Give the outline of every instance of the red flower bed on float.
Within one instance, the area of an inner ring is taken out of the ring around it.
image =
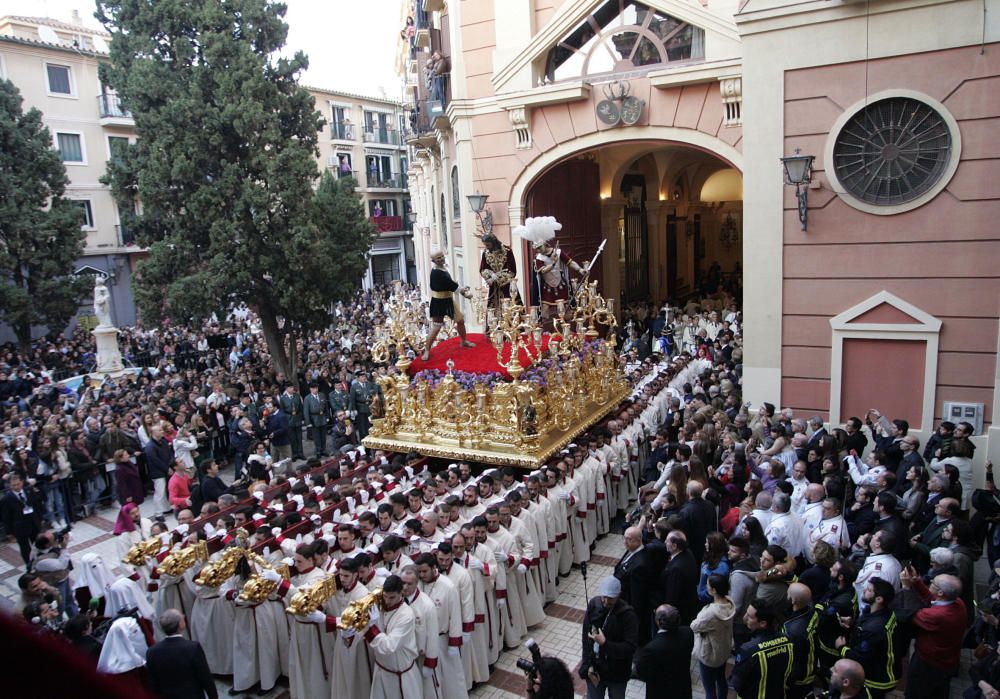
[[[448,371],[447,363],[449,359],[454,360],[454,370],[474,374],[499,374],[506,380],[512,380],[511,376],[497,361],[496,348],[488,342],[484,335],[469,333],[467,338],[477,346],[470,348],[460,346],[461,338],[455,337],[439,343],[432,349],[430,359],[425,362],[418,357],[409,366],[407,372],[411,377],[422,370],[437,370],[443,373]],[[531,361],[526,351],[522,350],[519,356],[520,363],[525,368],[530,367]],[[542,334],[541,347],[543,353],[548,349],[549,334]],[[510,356],[510,344],[505,342],[504,359]],[[534,347],[533,341],[529,340],[530,347]],[[532,350],[533,356],[538,354]]]

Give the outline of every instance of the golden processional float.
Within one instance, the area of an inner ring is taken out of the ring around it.
[[[495,348],[497,365],[504,371],[483,373],[466,371],[450,358],[446,370],[411,371],[414,358],[423,351],[427,330],[425,309],[406,300],[399,285],[386,304],[387,318],[373,346],[373,360],[384,364],[395,356],[398,373],[377,378],[381,391],[372,410],[372,428],[363,443],[366,448],[418,453],[430,457],[536,469],[626,398],[630,390],[615,350],[616,319],[613,300],[599,295],[596,281],[583,281],[576,286],[570,303],[560,303],[552,323],[557,332],[545,333],[537,308],[526,307],[512,286],[512,297],[503,299],[501,307],[487,309],[485,288],[471,298],[478,321],[488,329],[486,336],[470,336]]]

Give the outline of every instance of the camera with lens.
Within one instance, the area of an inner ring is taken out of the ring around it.
[[[526,641],[525,646],[531,653],[531,660],[520,658],[516,660],[516,667],[523,671],[527,675],[529,679],[534,680],[538,672],[538,665],[542,658],[540,648],[534,639],[530,638]]]

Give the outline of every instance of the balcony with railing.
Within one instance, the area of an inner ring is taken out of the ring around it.
[[[405,135],[405,140],[408,145],[415,147],[433,147],[437,143],[430,115],[430,103],[425,100],[416,103],[416,106],[408,113],[407,128]]]
[[[415,46],[419,49],[429,47],[431,42],[430,33],[432,26],[429,13],[423,8],[422,3],[418,1],[416,4],[414,21],[416,29],[414,39]]]
[[[358,178],[358,172],[353,170],[348,170],[342,169],[338,167],[336,170],[336,175],[338,179],[342,179],[350,177],[355,179],[357,182]]]
[[[122,224],[115,225],[116,234],[120,247],[128,247],[137,245],[134,233],[128,227]]]
[[[101,126],[114,125],[119,125],[134,126],[134,122],[132,114],[122,106],[119,96],[112,94],[105,93],[97,97],[100,122]]]
[[[401,190],[406,189],[405,176],[400,174],[391,174],[369,173],[367,184],[370,189],[386,189]]]
[[[348,124],[340,122],[335,122],[330,124],[331,141],[340,141],[355,142],[355,132],[353,124]]]
[[[400,145],[400,138],[397,130],[390,127],[374,127],[370,128],[366,128],[364,132],[364,142],[369,143],[392,145]]]
[[[373,216],[369,219],[378,229],[380,233],[396,232],[404,230],[403,225],[403,217],[399,216]]]

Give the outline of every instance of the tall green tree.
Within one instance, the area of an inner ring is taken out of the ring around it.
[[[84,250],[85,236],[81,229],[83,214],[81,208],[63,197],[68,180],[60,154],[54,149],[51,134],[43,124],[41,111],[33,108],[23,113],[21,93],[9,80],[0,80],[0,318],[13,329],[23,350],[30,348],[32,326],[45,326],[51,331],[61,331],[73,316],[91,280],[72,276],[73,266]]]
[[[260,0],[100,0],[96,15],[111,34],[110,63],[101,67],[102,80],[116,91],[135,119],[137,141],[109,166],[107,179],[126,212],[137,197],[142,210],[127,221],[150,254],[137,268],[136,295],[146,320],[197,321],[243,302],[258,313],[274,367],[290,376],[296,371],[295,341],[309,331],[328,325],[332,303],[346,298],[359,282],[373,227],[361,217],[327,218],[318,211],[342,214],[352,209],[342,197],[313,189],[317,176],[317,133],[324,123],[310,94],[297,83],[298,73],[308,65],[301,51],[290,60],[276,56],[286,41],[285,5]]]

